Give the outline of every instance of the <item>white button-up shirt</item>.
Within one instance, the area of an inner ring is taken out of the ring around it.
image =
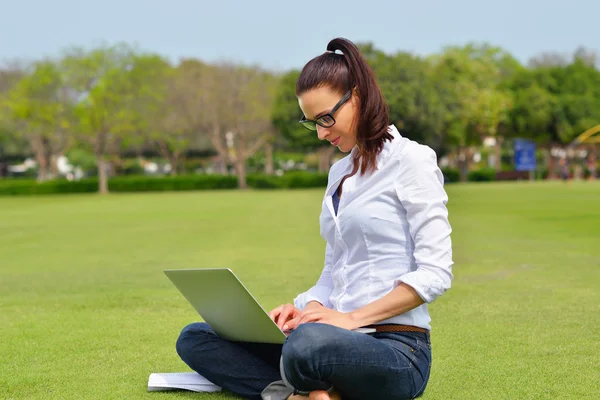
[[[359,172],[344,181],[337,216],[334,210],[332,196],[344,177],[352,171],[352,157],[357,149],[331,167],[320,218],[320,232],[326,243],[324,268],[317,284],[294,299],[296,308],[303,309],[309,301],[315,300],[327,307],[343,312],[351,312],[385,296],[402,282],[414,288],[425,303],[414,309],[380,322],[413,325],[430,330],[430,318],[427,305],[451,287],[453,260],[447,206],[448,197],[443,187],[443,176],[438,166],[435,152],[431,149],[401,136],[393,124],[389,129],[393,137],[393,141],[387,141],[377,159],[375,171],[361,176]]]

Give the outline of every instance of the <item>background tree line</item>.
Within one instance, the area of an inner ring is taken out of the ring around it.
[[[254,66],[225,63],[208,63],[195,59],[182,59],[175,65],[159,55],[141,51],[126,44],[90,49],[68,48],[57,57],[26,64],[4,63],[0,68],[0,160],[12,153],[34,155],[38,165],[38,181],[44,181],[55,177],[57,156],[81,149],[93,154],[101,192],[106,192],[111,169],[124,152],[134,153],[150,149],[169,161],[172,174],[177,174],[189,149],[209,149],[216,154],[215,163],[218,173],[227,173],[227,166],[234,166],[240,187],[246,187],[247,160],[259,151],[265,155],[265,173],[273,173],[273,146],[319,154],[319,171],[326,171],[336,150],[296,123],[301,116],[294,90],[299,70],[278,73]],[[499,170],[503,143],[515,137],[530,138],[543,147],[568,144],[585,130],[600,123],[600,74],[596,53],[578,48],[571,57],[547,52],[523,65],[505,50],[485,44],[446,48],[440,53],[425,57],[403,52],[388,54],[367,43],[359,45],[376,74],[390,108],[392,121],[405,136],[429,145],[439,154],[455,161],[465,181],[473,153],[488,138],[495,138],[495,168]]]

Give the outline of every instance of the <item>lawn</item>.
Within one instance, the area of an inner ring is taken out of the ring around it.
[[[319,235],[318,219],[322,190],[261,192],[210,192],[112,195],[104,197],[94,195],[0,198],[0,399],[232,399],[228,394],[206,395],[183,392],[147,393],[146,386],[149,373],[188,371],[175,353],[174,344],[181,327],[199,318],[162,272],[166,268],[231,267],[267,309],[288,301],[315,282],[322,266],[324,245]],[[430,306],[433,322],[433,370],[424,399],[600,399],[600,184],[585,182],[569,186],[558,183],[524,183],[448,186],[455,260],[453,288]]]

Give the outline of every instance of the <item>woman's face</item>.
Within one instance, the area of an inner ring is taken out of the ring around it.
[[[349,100],[340,106],[333,114],[336,123],[330,127],[324,127],[317,124],[317,135],[320,140],[326,140],[343,152],[350,152],[356,144],[356,131],[354,122],[354,118],[357,108],[357,100],[354,92]],[[298,99],[300,107],[304,114],[305,119],[310,120],[316,120],[323,115],[329,113],[338,103],[345,94],[333,90],[328,86],[324,86],[313,89],[302,94]]]

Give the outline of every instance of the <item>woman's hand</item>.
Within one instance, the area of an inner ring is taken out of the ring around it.
[[[308,306],[295,317],[289,320],[283,327],[284,330],[296,329],[300,325],[304,323],[315,322],[331,325],[350,330],[358,328],[360,326],[356,321],[352,319],[350,314],[341,312],[327,308],[318,303],[312,303]]]
[[[270,312],[269,311],[269,316],[276,324],[280,329],[284,330],[288,330],[290,328],[284,329],[284,325],[289,322],[288,321],[298,317],[300,315],[301,311],[291,304],[284,304],[277,307]]]
[[[289,321],[298,318],[301,314],[309,311],[315,309],[326,308],[322,304],[316,301],[310,301],[306,306],[303,312],[291,304],[285,304],[281,305],[274,309],[269,313],[270,318],[276,323],[278,327],[284,331],[295,329],[289,326]]]

